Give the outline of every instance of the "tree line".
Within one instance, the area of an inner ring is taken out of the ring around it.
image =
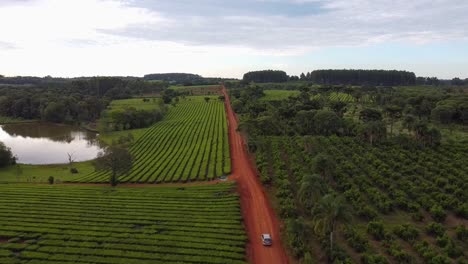
[[[253,71],[245,73],[243,77],[243,82],[246,83],[254,82],[257,83],[280,82],[286,82],[290,79],[289,78],[285,71],[273,70],[264,70],[260,71]]]
[[[204,77],[200,75],[196,74],[186,73],[151,73],[153,74],[148,74],[143,77],[144,80],[155,81],[155,80],[159,81],[163,81],[167,82],[171,84],[178,84],[187,86],[198,85],[209,85],[218,84],[221,82],[232,80],[228,78]]]
[[[392,88],[360,87],[336,87],[332,89],[310,88],[303,88],[298,96],[293,96],[277,102],[266,102],[257,99],[262,98],[263,90],[257,85],[251,85],[246,88],[238,89],[231,89],[232,105],[234,111],[244,116],[238,127],[253,139],[258,136],[278,136],[283,135],[292,136],[297,135],[350,136],[355,137],[367,142],[371,145],[388,140],[397,140],[403,144],[436,145],[441,141],[441,134],[436,124],[457,124],[464,125],[468,124],[468,107],[466,95],[449,96],[442,94],[422,94],[410,95],[398,92]],[[351,96],[352,101],[338,100],[330,100],[330,94],[337,92]],[[401,124],[396,131],[395,123]]]
[[[24,83],[18,81],[16,85],[10,84],[6,84],[0,87],[0,115],[20,119],[32,119],[60,123],[73,123],[88,122],[96,120],[107,106],[111,100],[129,98],[135,95],[151,93],[160,93],[168,87],[167,82],[150,82],[139,79],[133,79],[114,77],[95,77],[91,78],[69,79],[62,82],[63,79],[41,80],[32,84],[26,84],[32,80],[26,79]],[[16,80],[19,78],[12,78]]]
[[[393,86],[404,85],[414,85],[416,82],[416,75],[412,72],[392,70],[345,70],[317,70],[300,75],[300,80],[310,81],[317,84],[321,84],[364,85],[364,84]]]

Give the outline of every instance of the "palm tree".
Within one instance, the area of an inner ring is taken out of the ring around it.
[[[335,232],[341,225],[345,224],[351,220],[352,216],[352,212],[349,206],[347,206],[346,202],[342,196],[338,196],[335,194],[326,194],[321,200],[316,208],[316,213],[314,217],[314,231],[319,234],[328,235],[330,244],[330,257],[333,258],[333,249]]]
[[[321,197],[326,190],[326,186],[324,182],[320,176],[316,174],[306,175],[302,178],[300,187],[298,192],[300,201],[306,209],[311,210],[313,205],[318,202]]]
[[[318,154],[314,159],[313,161],[315,170],[322,176],[323,180],[325,180],[329,179],[332,174],[334,173],[336,166],[335,160],[330,156],[325,154]]]

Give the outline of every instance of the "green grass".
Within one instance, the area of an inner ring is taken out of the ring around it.
[[[4,124],[19,123],[31,122],[35,122],[37,120],[30,120],[18,118],[14,118],[2,116],[0,116],[0,124]]]
[[[52,264],[83,263],[120,264],[197,263],[245,263],[245,248],[246,236],[242,224],[238,196],[232,192],[234,186],[228,183],[205,186],[181,187],[93,187],[4,184],[0,186],[0,263],[43,263]]]
[[[220,86],[218,85],[209,85],[189,86],[181,86],[177,85],[179,86],[171,86],[167,89],[171,89],[180,92],[188,92],[190,96],[191,95],[221,95],[220,90]]]
[[[83,177],[81,176],[87,175],[93,172],[94,168],[91,161],[83,162],[74,163],[74,167],[77,168],[78,172],[76,175],[71,173],[67,164],[49,165],[34,165],[20,164],[6,168],[0,169],[0,183],[5,182],[30,182],[43,183],[47,182],[48,178],[52,175],[56,180],[63,181],[72,180],[78,177]]]
[[[125,138],[128,134],[132,134],[134,141],[136,141],[142,137],[146,132],[149,128],[141,128],[139,129],[135,129],[119,131],[108,132],[99,134],[99,139],[103,142],[108,145],[112,145],[112,143],[117,141],[120,137],[124,136]]]
[[[202,180],[211,180],[216,177],[231,172],[226,117],[223,103],[213,95],[208,103],[204,101],[204,96],[191,96],[181,100],[176,106],[170,108],[165,118],[148,129],[139,132],[138,138],[129,149],[134,158],[134,165],[131,172],[119,179],[123,182],[154,183]],[[97,172],[71,180],[81,182],[107,182],[109,177],[106,172]],[[121,132],[126,136],[126,131]]]
[[[134,98],[130,99],[113,100],[110,104],[107,111],[124,110],[125,108],[129,108],[132,107],[138,110],[150,110],[157,109],[160,107],[160,103],[161,99],[159,98],[146,98],[150,100],[148,102],[144,102],[142,98]]]
[[[191,86],[173,85],[174,86],[169,86],[168,90],[169,89],[178,90],[197,89],[206,89],[219,88],[219,85],[203,85]]]

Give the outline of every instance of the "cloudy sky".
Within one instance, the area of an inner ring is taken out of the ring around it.
[[[397,69],[414,71],[419,76],[436,76],[440,78],[468,77],[468,0],[210,0],[0,0],[0,74],[7,75],[63,76],[128,75],[140,76],[155,72],[191,72],[206,76],[239,77],[246,71],[264,69],[281,69],[293,74],[324,68],[360,68]]]

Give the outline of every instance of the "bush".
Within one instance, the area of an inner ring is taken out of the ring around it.
[[[412,220],[418,222],[422,222],[424,219],[424,214],[423,216],[422,212],[418,211],[416,212],[411,214],[411,216]]]
[[[48,180],[49,184],[54,184],[54,177],[53,176],[49,176]]]
[[[370,254],[363,254],[361,258],[361,262],[364,264],[385,264],[389,263],[387,259],[383,256],[382,255]]]
[[[439,247],[443,248],[444,247],[448,244],[450,239],[447,234],[443,234],[445,235],[439,236],[436,238],[436,243]]]
[[[375,238],[375,239],[380,241],[381,240],[385,238],[386,234],[385,228],[382,222],[380,221],[371,221],[370,223],[369,221],[367,228],[367,232]]]
[[[457,205],[454,211],[455,211],[455,213],[458,217],[462,217],[463,218],[468,219],[468,203],[464,203]]]
[[[446,256],[440,255],[438,255],[434,257],[429,261],[429,264],[449,264],[451,263],[450,259]]]
[[[455,230],[457,238],[462,241],[467,242],[468,240],[468,229],[463,225],[458,225]]]
[[[446,217],[446,213],[444,209],[439,205],[435,204],[437,205],[432,206],[430,209],[431,216],[438,222],[442,222],[444,221]]]
[[[371,207],[367,205],[358,210],[358,216],[359,216],[367,220],[375,220],[378,216],[378,214],[376,210]]]
[[[437,223],[433,222],[426,226],[426,231],[429,235],[436,236],[441,236],[445,233],[445,229],[443,225],[439,223]]]
[[[78,170],[77,169],[73,167],[74,168],[70,168],[70,172],[73,174],[77,174],[78,172]]]
[[[414,241],[419,235],[419,230],[409,224],[403,224],[396,227],[395,226],[394,232],[397,236],[406,241]]]
[[[369,243],[365,237],[354,229],[352,228],[348,228],[344,233],[345,238],[348,243],[356,252],[361,253],[366,251],[369,247]]]
[[[450,239],[444,249],[445,249],[445,251],[450,258],[457,258],[463,255],[463,250],[455,244],[453,240],[451,239]]]

